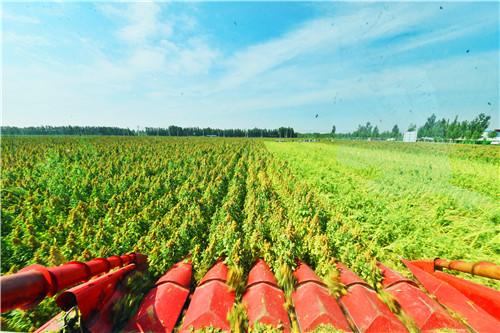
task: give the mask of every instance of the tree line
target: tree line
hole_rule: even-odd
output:
[[[166,128],[158,127],[147,127],[143,130],[135,130],[126,128],[99,126],[43,126],[17,127],[1,126],[2,135],[94,135],[117,136],[198,136],[282,138],[310,137],[319,138],[364,139],[386,139],[402,140],[403,134],[396,123],[390,131],[381,131],[369,122],[363,125],[359,124],[357,129],[351,133],[336,133],[336,126],[333,126],[330,133],[296,133],[292,127],[281,127],[277,129],[263,129],[255,128],[246,130],[242,129],[226,129],[191,127],[183,127],[172,125]],[[425,124],[417,128],[416,124],[410,124],[407,131],[417,131],[417,137],[423,140],[440,141],[450,141],[455,142],[459,140],[474,141],[480,139],[490,122],[491,117],[482,113],[470,121],[459,121],[457,115],[452,122],[447,118],[438,119],[434,113],[427,120]],[[496,132],[491,132],[490,137],[496,137]]]
[[[218,129],[207,127],[208,128],[190,127],[181,127],[172,125],[167,128],[158,128],[146,127],[145,130],[146,135],[151,136],[208,136],[231,137],[254,137],[277,138],[293,138],[297,137],[297,134],[292,127],[281,127],[277,129],[263,129],[255,128],[246,130],[242,129]]]
[[[387,131],[379,132],[378,126],[374,126],[369,122],[367,122],[366,125],[359,125],[357,130],[352,133],[353,137],[365,139],[370,138],[379,138],[386,139],[393,138],[397,140],[402,139],[402,134],[397,124],[393,126],[392,131]]]
[[[458,121],[458,116],[452,121],[443,117],[440,121],[434,113],[428,118],[425,124],[417,128],[416,124],[410,124],[407,131],[417,131],[417,137],[423,140],[438,141],[450,141],[455,142],[459,140],[470,140],[474,141],[480,139],[482,135],[489,125],[491,117],[482,113],[470,121]],[[388,139],[401,140],[403,135],[397,124],[393,126],[392,130],[380,132],[377,126],[373,126],[369,121],[364,125],[358,125],[358,129],[350,133],[336,133],[336,128],[334,125],[329,136],[339,138],[374,139]],[[496,137],[497,133],[493,131],[489,135],[491,138]]]
[[[425,124],[418,129],[417,135],[419,138],[423,138],[427,137],[432,138],[436,141],[445,141],[443,140],[457,141],[457,139],[474,140],[480,139],[485,130],[489,125],[491,117],[482,113],[469,122],[465,120],[461,122],[458,121],[458,115],[452,122],[444,118],[440,120],[437,119],[435,114],[428,118]],[[489,132],[492,133],[489,137],[496,137],[496,132]]]
[[[1,126],[1,135],[92,135],[115,136],[208,136],[231,137],[254,137],[277,138],[296,138],[297,134],[292,127],[281,127],[277,129],[262,129],[256,128],[247,130],[239,129],[223,129],[191,127],[181,127],[172,125],[167,128],[159,128],[147,127],[143,130],[135,130],[127,128],[96,126],[37,126],[23,127]]]
[[[138,135],[136,131],[126,128],[99,126],[36,126],[24,127],[2,126],[1,129],[2,135],[94,135],[117,136],[131,136]]]

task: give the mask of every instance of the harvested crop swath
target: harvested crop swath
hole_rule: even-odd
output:
[[[401,143],[378,143],[341,141],[334,143],[284,143],[266,142],[266,146],[277,157],[285,160],[297,178],[310,184],[316,191],[326,210],[346,227],[357,238],[364,248],[385,263],[393,263],[394,267],[404,271],[405,269],[399,262],[398,256],[414,259],[439,257],[457,259],[473,262],[482,261],[496,261],[500,254],[499,239],[500,212],[498,203],[500,198],[499,167],[497,163],[476,159],[464,159],[446,155],[447,144],[428,144],[429,152],[425,150],[426,144],[416,145]],[[481,281],[494,287],[495,282],[477,277],[475,281]],[[460,145],[453,145],[457,151],[466,150]],[[478,149],[494,148],[498,152],[498,147],[484,147]]]

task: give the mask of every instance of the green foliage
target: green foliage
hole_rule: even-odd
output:
[[[408,127],[407,131],[415,131],[417,129],[417,125],[413,123],[411,123]]]
[[[47,298],[40,303],[35,309],[23,310],[16,309],[2,314],[2,330],[9,330],[23,332],[34,331],[38,327],[42,325],[61,311],[56,307],[55,298]]]
[[[126,280],[125,284],[120,286],[124,292],[124,296],[120,298],[114,303],[111,311],[113,322],[113,327],[118,331],[124,327],[130,318],[136,314],[140,304],[153,285],[155,281],[149,272],[134,271],[131,276]]]
[[[458,122],[458,116],[451,122],[444,118],[441,120],[437,120],[435,114],[431,115],[423,126],[418,129],[418,138],[426,137],[430,137],[437,141],[442,141],[445,139],[455,140],[459,138],[478,140],[486,129],[488,127],[491,117],[482,113],[469,122],[465,121],[461,123]]]
[[[377,295],[380,300],[386,304],[389,308],[407,328],[411,333],[415,333],[419,332],[418,326],[416,324],[415,320],[407,315],[401,307],[396,298],[391,294],[384,290],[379,290]]]
[[[240,333],[247,332],[248,328],[248,320],[246,310],[244,305],[240,302],[236,302],[233,306],[230,313],[229,313],[227,318],[230,323],[231,327],[231,332],[236,333]]]
[[[488,138],[492,139],[497,137],[498,135],[499,134],[495,131],[490,131],[487,136],[488,136]]]
[[[391,137],[396,138],[394,139],[398,139],[402,136],[401,135],[398,125],[396,123],[393,128],[391,132]]]
[[[284,329],[284,328],[282,325],[277,327],[278,328],[272,327],[274,326],[270,324],[268,325],[260,323],[256,323],[253,328],[251,328],[250,327],[249,332],[254,333],[282,333]]]
[[[189,327],[190,331],[190,332],[197,333],[222,333],[223,331],[219,328],[214,328],[211,324],[209,327],[205,327],[201,329],[197,329],[195,330],[192,325]]]
[[[315,333],[338,333],[345,332],[344,330],[338,329],[333,326],[334,325],[328,324],[320,324],[313,330],[308,332]]]

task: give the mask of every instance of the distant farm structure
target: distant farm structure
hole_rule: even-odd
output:
[[[403,142],[416,142],[417,140],[417,131],[407,131],[409,132],[405,132],[403,138]]]

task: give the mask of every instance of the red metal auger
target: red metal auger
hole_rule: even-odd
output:
[[[455,319],[442,307],[423,291],[419,287],[415,282],[379,263],[378,262],[378,266],[381,270],[384,276],[382,283],[384,290],[395,297],[407,315],[414,319],[418,329],[422,332],[431,332],[437,330],[448,329],[452,329],[457,332],[467,333],[467,329]]]
[[[58,292],[81,282],[85,282],[98,275],[109,272],[112,268],[119,267],[132,263],[140,266],[147,261],[147,256],[139,253],[132,253],[128,255],[116,256],[112,256],[106,259],[102,258],[97,258],[87,262],[74,261],[66,263],[60,266],[48,268],[41,265],[30,265],[15,274],[0,277],[1,301],[1,313],[17,308],[24,309],[29,309],[35,307],[47,296],[51,297]]]
[[[441,271],[442,267],[495,279],[500,279],[500,266],[489,262],[480,262],[475,264],[467,263],[459,260],[450,262],[441,259],[409,261],[402,259],[403,263],[408,267],[415,277],[429,293],[435,296],[438,301],[451,310],[458,313],[464,317],[471,328],[479,332],[500,332],[500,291],[445,273]]]
[[[464,295],[447,283],[437,278],[405,260],[402,260],[417,279],[429,293],[435,296],[438,301],[451,310],[460,314],[465,318],[469,326],[478,332],[499,331],[500,333],[500,322],[482,308],[476,305]],[[492,296],[497,293],[497,301],[500,301],[500,292],[492,290],[493,292],[488,295]],[[496,316],[500,315],[498,312]]]

